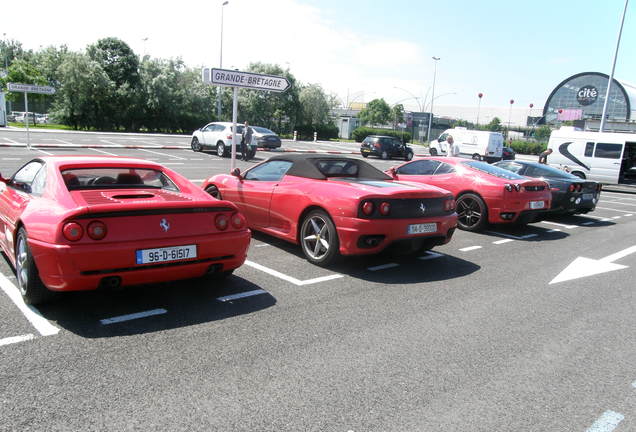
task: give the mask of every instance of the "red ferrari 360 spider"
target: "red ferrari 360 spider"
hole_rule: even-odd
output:
[[[484,162],[448,157],[428,157],[414,160],[391,169],[387,172],[396,179],[413,181],[436,186],[449,190],[455,196],[458,216],[458,224],[461,229],[472,231],[481,229],[488,223],[511,223],[526,224],[532,222],[540,214],[550,209],[551,193],[549,186],[545,181],[526,178]]]
[[[320,155],[295,154],[275,156],[241,174],[237,168],[231,175],[217,175],[207,180],[203,186],[210,195],[234,202],[247,218],[248,224],[252,228],[300,245],[307,259],[316,265],[327,265],[340,255],[367,254],[376,253],[393,244],[403,251],[414,252],[447,243],[451,238],[457,223],[453,197],[448,191],[431,186],[427,187],[409,182],[399,182],[364,161],[351,158]]]
[[[0,246],[16,269],[18,285],[25,302],[33,304],[46,300],[51,291],[87,290],[198,277],[214,274],[220,276],[228,275],[245,261],[251,235],[244,218],[233,204],[214,199],[180,175],[155,163],[129,158],[77,156],[54,156],[35,159],[22,166],[10,179],[0,178]]]

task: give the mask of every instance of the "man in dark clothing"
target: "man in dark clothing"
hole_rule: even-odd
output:
[[[252,139],[253,131],[251,127],[249,127],[247,120],[244,124],[244,126],[242,135],[241,146],[242,158],[245,162],[249,160],[249,156],[250,146]]]
[[[547,164],[547,157],[554,151],[550,148],[540,154],[538,162],[542,164]]]

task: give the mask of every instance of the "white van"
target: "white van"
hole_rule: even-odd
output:
[[[451,135],[456,145],[459,143],[460,155],[468,156],[477,160],[484,160],[488,162],[495,162],[501,160],[504,140],[503,136],[500,132],[496,132],[473,130],[469,130],[464,127],[457,127],[445,130],[436,140],[429,142],[429,151],[431,155],[446,155],[448,150],[447,137]]]
[[[549,164],[563,168],[580,177],[608,184],[636,184],[636,134],[628,133],[605,133],[582,131],[573,127],[563,127],[551,133],[548,146],[553,152],[546,158]]]

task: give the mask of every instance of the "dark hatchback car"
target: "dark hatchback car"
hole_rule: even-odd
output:
[[[550,213],[555,214],[576,214],[587,213],[594,210],[600,197],[601,189],[601,184],[593,181],[587,181],[564,171],[544,164],[540,164],[536,162],[522,161],[500,161],[493,165],[516,173],[527,177],[538,178],[547,181],[550,185],[552,196],[552,204],[550,209]]]
[[[269,149],[280,148],[281,146],[281,140],[279,136],[274,132],[266,128],[258,126],[252,126],[253,132],[253,138],[256,142],[259,148]]]
[[[379,157],[383,159],[396,158],[400,158],[408,161],[412,159],[414,154],[412,148],[403,143],[398,138],[387,136],[367,136],[362,142],[360,150],[362,156],[366,158],[371,155]]]
[[[514,160],[516,156],[516,154],[515,150],[510,147],[503,147],[502,150],[502,160]]]

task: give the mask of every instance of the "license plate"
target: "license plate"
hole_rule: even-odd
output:
[[[136,264],[142,264],[166,262],[183,260],[197,257],[197,249],[196,245],[186,245],[182,246],[179,246],[160,248],[137,250],[136,253]]]
[[[545,207],[545,202],[543,201],[531,201],[530,204],[530,208],[533,209],[541,209]]]
[[[412,224],[408,226],[407,233],[410,234],[433,233],[437,232],[437,223],[425,223],[421,224]]]
[[[585,193],[585,195],[584,193],[582,197],[583,199],[584,200],[592,200],[593,198],[593,194],[589,193]]]

